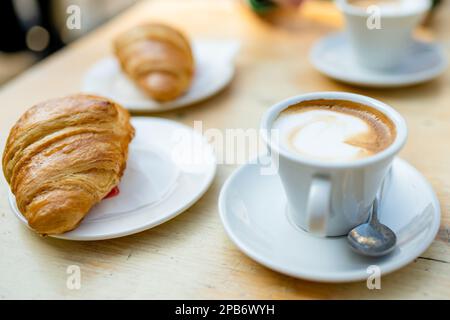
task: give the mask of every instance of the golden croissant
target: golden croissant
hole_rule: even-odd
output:
[[[134,135],[134,129],[131,125],[129,113],[116,103],[101,97],[79,94],[40,103],[28,110],[18,121],[11,130],[5,148],[2,161],[4,174],[16,199],[18,208],[27,220],[30,227],[41,234],[60,234],[76,228],[92,207],[103,199],[118,184],[126,166],[129,144]]]
[[[149,96],[158,101],[166,101],[175,99],[187,91],[192,81],[194,70],[194,61],[192,51],[189,43],[185,36],[179,31],[171,27],[161,24],[153,24],[152,23],[135,27],[118,36],[114,42],[114,50],[123,71]]]

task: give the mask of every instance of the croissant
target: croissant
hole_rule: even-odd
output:
[[[94,205],[99,202],[118,184],[126,166],[129,144],[134,135],[134,129],[130,123],[130,117],[127,111],[117,104],[107,99],[95,96],[79,94],[51,100],[36,105],[23,114],[11,130],[5,146],[2,161],[4,175],[16,199],[18,209],[27,220],[30,227],[41,234],[59,234],[75,229]]]
[[[192,81],[194,70],[194,61],[192,51],[189,43],[185,36],[179,31],[171,27],[161,24],[155,24],[151,23],[135,27],[118,36],[114,42],[114,50],[123,71],[149,96],[158,101],[167,101],[175,99],[186,92]]]

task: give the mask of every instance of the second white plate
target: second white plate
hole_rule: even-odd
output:
[[[118,62],[115,57],[108,57],[97,62],[87,73],[83,81],[82,90],[85,92],[100,95],[111,99],[119,103],[130,111],[153,113],[167,111],[191,105],[206,99],[221,91],[232,80],[234,73],[234,58],[239,49],[239,43],[235,41],[229,41],[197,40],[193,42],[193,49],[196,66],[195,73],[192,85],[186,93],[175,100],[162,103],[153,100],[144,94],[121,70]]]

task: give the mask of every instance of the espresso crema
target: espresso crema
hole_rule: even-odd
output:
[[[276,130],[280,146],[287,151],[304,157],[326,161],[341,161],[362,159],[378,153],[389,147],[395,139],[396,131],[394,123],[385,115],[376,109],[361,104],[343,100],[312,100],[293,105],[282,111],[274,122],[272,128]]]

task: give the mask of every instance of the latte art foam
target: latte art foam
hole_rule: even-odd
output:
[[[345,101],[333,101],[322,100],[318,101],[309,101],[289,108],[282,112],[274,123],[272,128],[279,131],[280,144],[282,148],[305,157],[328,161],[342,161],[359,159],[371,156],[388,147],[392,142],[395,136],[395,131],[392,122],[375,109]]]

